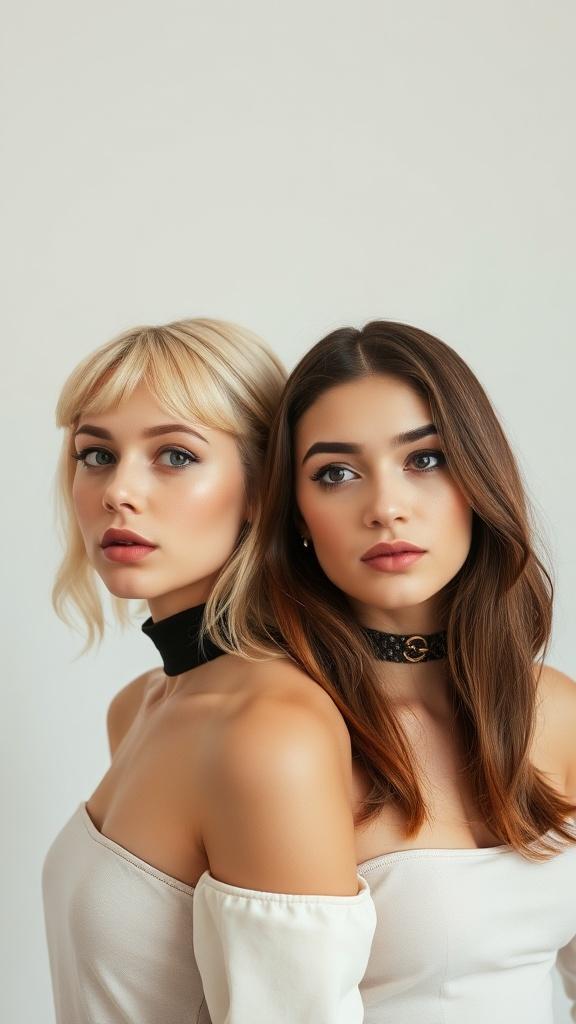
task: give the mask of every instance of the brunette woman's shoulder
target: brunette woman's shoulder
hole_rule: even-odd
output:
[[[162,670],[156,667],[141,674],[123,687],[112,699],[108,707],[106,721],[108,739],[111,757],[113,757],[117,748],[131,725],[147,693],[157,679]]]
[[[317,694],[318,685],[288,661],[255,666],[250,674],[250,697],[237,706],[234,714],[222,719],[217,730],[212,730],[203,775],[202,816],[202,837],[213,876],[230,884],[270,892],[348,895],[357,893],[354,825],[349,792],[349,753],[344,750],[332,712],[328,710],[329,694]],[[267,665],[277,685],[264,686]]]
[[[540,671],[540,665],[534,666],[538,685],[538,715],[540,726],[537,732],[544,749],[559,766],[559,774],[563,773],[565,780],[563,788],[566,796],[570,799],[576,799],[576,680],[553,666],[545,664]]]

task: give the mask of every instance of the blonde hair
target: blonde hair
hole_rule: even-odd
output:
[[[72,491],[76,462],[71,456],[74,449],[73,438],[81,412],[99,414],[118,407],[142,381],[160,404],[177,417],[198,420],[207,426],[227,431],[236,438],[244,468],[247,496],[255,516],[258,512],[260,477],[270,424],[282,390],[286,374],[281,362],[261,338],[236,324],[214,319],[188,319],[157,326],[140,326],[124,332],[86,356],[70,374],[63,387],[56,406],[56,424],[65,430],[56,478],[56,519],[64,551],[52,591],[52,603],[57,616],[73,628],[79,628],[71,611],[77,613],[88,634],[82,654],[104,637],[105,619],[95,571],[89,562],[73,506]],[[228,590],[236,572],[242,546],[252,527],[246,524],[234,550],[219,575],[211,605],[218,603],[218,594]],[[111,596],[114,615],[123,628],[132,620],[126,599]]]

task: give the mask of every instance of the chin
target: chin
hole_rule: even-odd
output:
[[[417,604],[429,598],[437,590],[430,583],[426,585],[422,579],[418,580],[414,575],[411,579],[406,573],[377,579],[369,590],[373,595],[380,596],[390,604]]]
[[[121,598],[139,600],[144,600],[148,599],[150,591],[150,586],[145,584],[142,578],[137,580],[135,573],[130,579],[130,573],[106,573],[98,572],[99,577],[110,594],[116,597]]]
[[[147,588],[140,586],[123,586],[119,584],[111,585],[104,581],[106,587],[110,594],[118,598],[140,600],[147,600],[150,596]]]
[[[357,600],[368,606],[373,606],[383,611],[398,612],[423,605],[435,597],[440,588],[426,588],[416,585],[406,585],[407,581],[398,580],[395,586],[380,587],[373,589],[369,592],[357,596]]]

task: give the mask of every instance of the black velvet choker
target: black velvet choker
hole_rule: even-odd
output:
[[[161,656],[165,673],[169,676],[176,676],[216,658],[224,654],[206,635],[200,643],[202,620],[205,604],[201,604],[154,622],[151,617],[142,622],[141,629],[153,642]]]
[[[374,657],[379,660],[401,663],[408,662],[412,663],[445,658],[447,653],[446,632],[442,631],[430,634],[419,634],[405,635],[393,634],[365,627],[361,628],[368,642]]]

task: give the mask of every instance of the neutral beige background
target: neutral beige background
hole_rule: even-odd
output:
[[[57,557],[51,507],[51,484],[59,443],[52,416],[60,384],[80,357],[125,326],[191,315],[215,315],[243,322],[269,338],[289,365],[329,328],[382,316],[410,321],[440,335],[466,357],[487,387],[513,440],[555,558],[558,599],[551,662],[574,675],[574,456],[569,442],[574,412],[574,51],[576,14],[573,2],[510,0],[412,2],[315,0],[222,2],[103,0],[99,3],[6,1],[2,18],[2,281],[7,285],[3,310],[1,413],[3,418],[2,570],[3,686],[1,723],[2,915],[0,1018],[13,1024],[51,1024],[53,1019],[40,899],[41,860],[55,833],[108,767],[104,716],[111,696],[128,680],[157,661],[151,643],[136,629],[128,635],[111,632],[100,652],[74,662],[79,642],[52,614],[48,596]],[[569,1020],[560,994],[558,1022]]]

